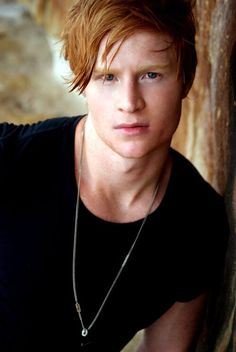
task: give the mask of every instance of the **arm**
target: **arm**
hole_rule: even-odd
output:
[[[162,316],[155,322],[145,330],[143,340],[137,351],[138,352],[190,352],[194,351],[194,347],[196,344],[204,314],[207,295],[203,294],[189,302],[183,303],[176,303]]]

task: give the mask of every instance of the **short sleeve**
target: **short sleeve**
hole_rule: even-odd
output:
[[[188,231],[182,236],[180,236],[179,247],[179,256],[177,253],[177,262],[175,274],[175,285],[176,301],[184,302],[192,300],[201,294],[208,291],[214,290],[221,285],[224,275],[224,270],[229,231],[229,227],[223,198],[216,193],[213,189],[209,188],[205,194],[205,199],[196,199],[196,205],[194,214],[192,209],[186,210],[186,222],[189,222]]]

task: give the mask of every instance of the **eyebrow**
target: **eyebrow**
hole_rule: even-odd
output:
[[[157,71],[161,69],[163,70],[164,69],[170,66],[170,63],[165,63],[161,64],[157,64],[145,65],[138,67],[138,73],[147,72]],[[108,67],[107,71],[104,69],[99,67],[94,69],[93,74],[98,75],[103,75],[104,73],[108,73],[112,72],[114,74],[118,74],[119,72],[119,70],[115,68],[113,69]]]
[[[161,69],[163,70],[164,69],[170,66],[170,63],[165,63],[161,64],[158,64],[146,65],[138,67],[138,72],[146,72],[157,71]]]

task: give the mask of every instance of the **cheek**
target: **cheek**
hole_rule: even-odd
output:
[[[88,96],[87,94],[87,100],[86,98],[87,104],[88,112],[95,116],[97,115],[97,118],[99,118],[99,116],[102,112],[105,104],[103,100],[98,97],[99,96],[89,94]]]
[[[182,101],[180,97],[176,96],[176,92],[170,93],[170,91],[167,95],[160,97],[160,96],[155,99],[151,106],[152,110],[156,112],[153,116],[156,130],[158,134],[158,129],[160,134],[164,138],[168,138],[173,135],[177,128],[179,124],[181,113]]]
[[[107,111],[109,111],[112,105],[112,101],[105,93],[102,88],[98,89],[93,87],[89,87],[89,89],[87,89],[85,93],[86,95],[86,99],[88,111],[92,113],[93,114],[102,114],[100,115],[106,114]]]

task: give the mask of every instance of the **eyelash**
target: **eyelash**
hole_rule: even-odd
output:
[[[109,82],[114,81],[112,80],[116,77],[112,74],[106,74],[103,78],[104,81],[108,81]],[[108,77],[112,77],[112,79],[108,79]]]
[[[141,77],[144,78],[146,77],[152,80],[156,79],[157,77],[161,77],[162,75],[156,72],[151,72],[151,71],[146,73]],[[112,82],[114,80],[115,76],[111,73],[110,74],[106,74],[103,78],[103,81],[106,82]]]
[[[147,77],[151,79],[154,79],[160,76],[161,75],[156,72],[149,72],[145,74],[147,75]],[[151,77],[149,76],[154,75],[154,78],[153,76]]]

